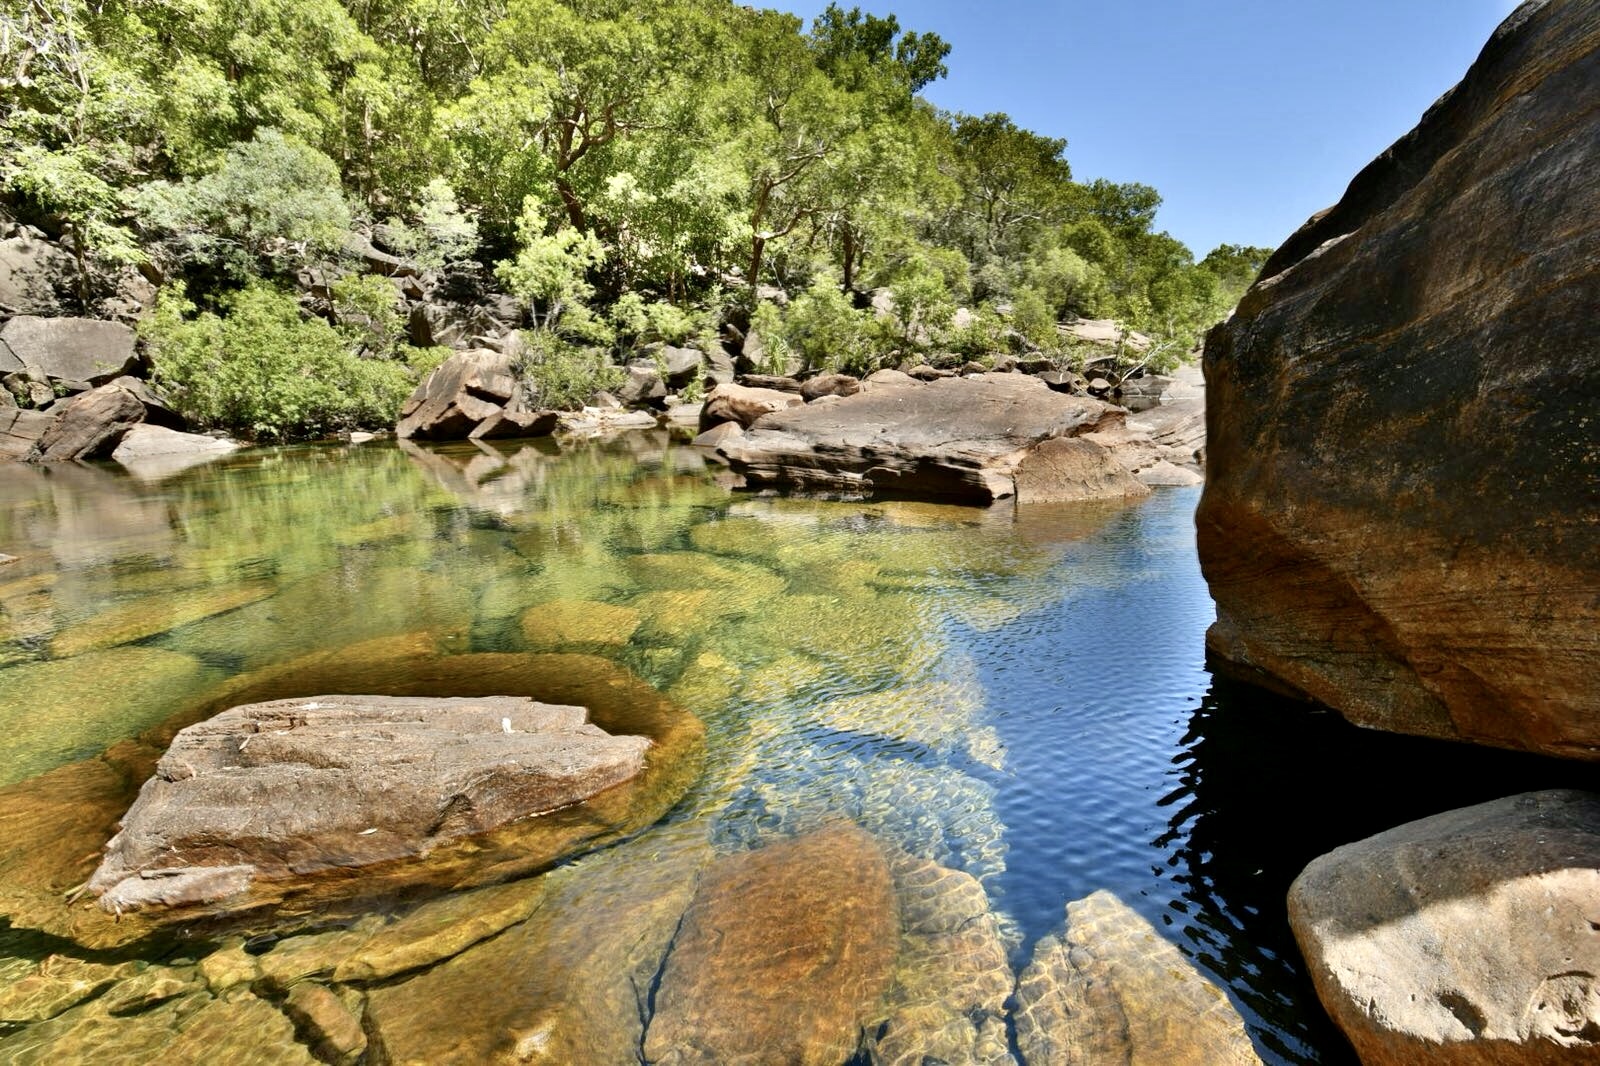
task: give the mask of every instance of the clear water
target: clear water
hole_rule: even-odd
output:
[[[428,449],[382,445],[263,450],[159,480],[141,481],[113,468],[0,466],[0,550],[20,557],[0,570],[0,785],[16,785],[159,725],[176,708],[231,676],[399,634],[428,631],[445,652],[572,650],[613,658],[707,722],[707,772],[654,834],[685,824],[705,828],[716,851],[734,851],[845,815],[893,846],[980,879],[1010,938],[1013,966],[1022,967],[1038,938],[1061,928],[1065,903],[1107,888],[1144,914],[1231,996],[1266,1062],[1350,1062],[1349,1050],[1320,1012],[1294,952],[1282,905],[1289,880],[1317,853],[1413,817],[1527,788],[1583,783],[1584,769],[1367,733],[1209,674],[1202,639],[1213,612],[1195,557],[1192,518],[1199,490],[1163,490],[1136,506],[981,510],[912,503],[849,503],[759,498],[728,491],[695,450],[646,432],[606,442]],[[74,953],[71,944],[0,926],[0,985],[48,951]]]

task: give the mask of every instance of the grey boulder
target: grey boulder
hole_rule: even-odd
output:
[[[121,323],[81,318],[46,318],[21,314],[9,320],[0,330],[0,374],[32,368],[53,381],[85,382],[91,385],[102,385],[131,372],[139,366],[133,330]]]

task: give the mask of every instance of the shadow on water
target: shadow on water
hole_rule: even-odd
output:
[[[1176,759],[1179,786],[1161,800],[1170,812],[1167,830],[1153,842],[1167,857],[1181,896],[1172,903],[1191,954],[1227,983],[1248,1010],[1269,1024],[1255,1029],[1257,1039],[1279,1056],[1304,1059],[1308,1048],[1325,1048],[1316,1061],[1354,1062],[1340,1037],[1320,1013],[1291,1009],[1294,998],[1314,1007],[1316,1002],[1288,926],[1286,896],[1290,883],[1312,859],[1333,849],[1415,819],[1525,791],[1568,787],[1593,789],[1600,785],[1594,767],[1526,754],[1361,730],[1328,711],[1316,710],[1238,682],[1217,677],[1193,716]]]

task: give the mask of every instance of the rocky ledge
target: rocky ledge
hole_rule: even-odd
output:
[[[1600,347],[1594,340],[1600,261],[1600,5],[1559,1],[1525,4],[1503,24],[1465,78],[1408,134],[1355,178],[1342,202],[1310,222],[1273,256],[1231,320],[1210,333],[1205,350],[1209,426],[1207,487],[1197,515],[1200,556],[1219,613],[1208,646],[1221,661],[1334,708],[1361,726],[1600,760],[1600,641],[1595,590],[1600,587]]]
[[[1127,411],[1098,400],[1054,392],[1038,379],[1023,375],[987,373],[917,382],[904,375],[869,382],[862,392],[761,414],[746,433],[724,435],[717,450],[751,487],[859,495],[886,493],[951,499],[984,504],[1009,497],[1038,502],[1143,496],[1149,491],[1102,446],[1079,435],[1122,428]]]
[[[241,706],[181,731],[138,796],[88,886],[108,911],[223,903],[248,892],[254,881],[296,879],[333,867],[349,868],[423,855],[443,843],[575,804],[639,774],[650,741],[640,736],[612,736],[590,723],[582,707],[547,705],[525,697],[441,698],[366,696],[326,696]]]

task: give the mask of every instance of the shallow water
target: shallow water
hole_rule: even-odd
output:
[[[682,839],[728,854],[847,818],[896,850],[976,877],[986,890],[1018,971],[1040,937],[1061,929],[1065,903],[1107,888],[1144,915],[1231,996],[1267,1062],[1347,1062],[1350,1053],[1319,1010],[1293,950],[1282,903],[1290,879],[1315,854],[1413,817],[1527,788],[1579,783],[1580,770],[1507,755],[1360,733],[1335,719],[1211,677],[1202,641],[1213,612],[1195,557],[1192,521],[1198,490],[1163,490],[1136,506],[981,510],[902,502],[850,503],[757,498],[728,491],[693,449],[648,432],[601,443],[424,449],[389,445],[263,450],[152,482],[109,468],[0,466],[0,550],[21,558],[0,571],[0,786],[16,785],[158,726],[222,682],[310,655],[425,630],[440,653],[574,651],[608,657],[707,723],[707,769],[665,821],[628,845],[675,854]],[[77,949],[19,928],[0,933],[0,987],[46,953]],[[212,944],[134,952],[134,964],[188,965]],[[0,1026],[0,1052],[30,1038],[27,1026]],[[116,1043],[117,1021],[95,1038]]]

